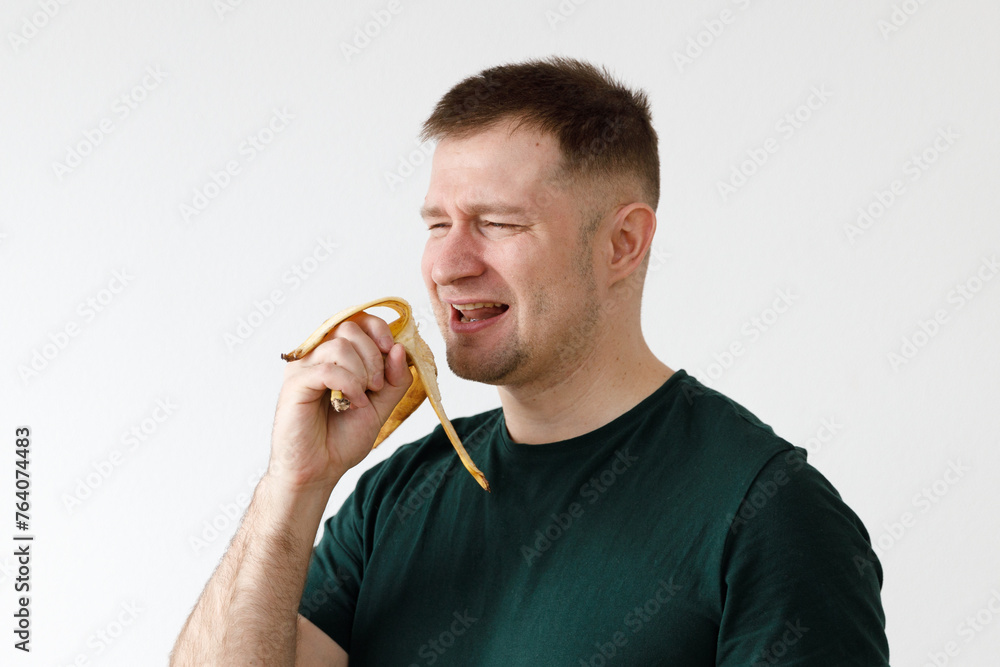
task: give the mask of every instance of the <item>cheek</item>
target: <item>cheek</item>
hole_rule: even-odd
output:
[[[561,285],[573,277],[572,264],[565,248],[557,246],[552,246],[545,248],[524,248],[510,258],[511,264],[517,266],[520,279],[530,281],[533,287],[544,290],[550,290],[557,285]]]

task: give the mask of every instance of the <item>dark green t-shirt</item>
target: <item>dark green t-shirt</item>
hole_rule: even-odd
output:
[[[786,442],[740,405],[679,370],[656,391],[621,417],[585,435],[556,443],[528,445],[511,442],[500,408],[453,422],[466,447],[491,484],[493,493],[486,493],[465,470],[440,427],[365,472],[339,512],[328,520],[312,559],[299,611],[348,651],[352,667],[579,665],[755,666],[759,665],[876,667],[889,664],[881,599],[882,572],[862,523],[829,482],[805,460],[805,451]]]

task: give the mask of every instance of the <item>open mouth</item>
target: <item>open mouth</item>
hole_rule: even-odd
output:
[[[509,306],[507,304],[487,302],[479,302],[467,304],[451,304],[457,313],[457,318],[460,323],[470,323],[489,319],[500,315],[508,310]]]

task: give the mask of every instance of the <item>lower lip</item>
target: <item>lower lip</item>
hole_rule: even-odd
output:
[[[502,313],[494,317],[471,322],[461,322],[459,311],[452,306],[449,306],[451,313],[450,328],[455,333],[468,334],[480,331],[496,323],[501,320],[506,316],[510,309],[509,307]]]

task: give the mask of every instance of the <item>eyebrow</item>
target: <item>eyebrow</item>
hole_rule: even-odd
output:
[[[476,203],[465,207],[469,215],[473,217],[481,217],[485,215],[506,215],[513,216],[517,215],[526,217],[527,213],[526,209],[522,206],[496,202],[498,203]],[[420,209],[420,215],[422,219],[435,218],[449,218],[447,214],[441,207],[435,206],[422,206]]]

